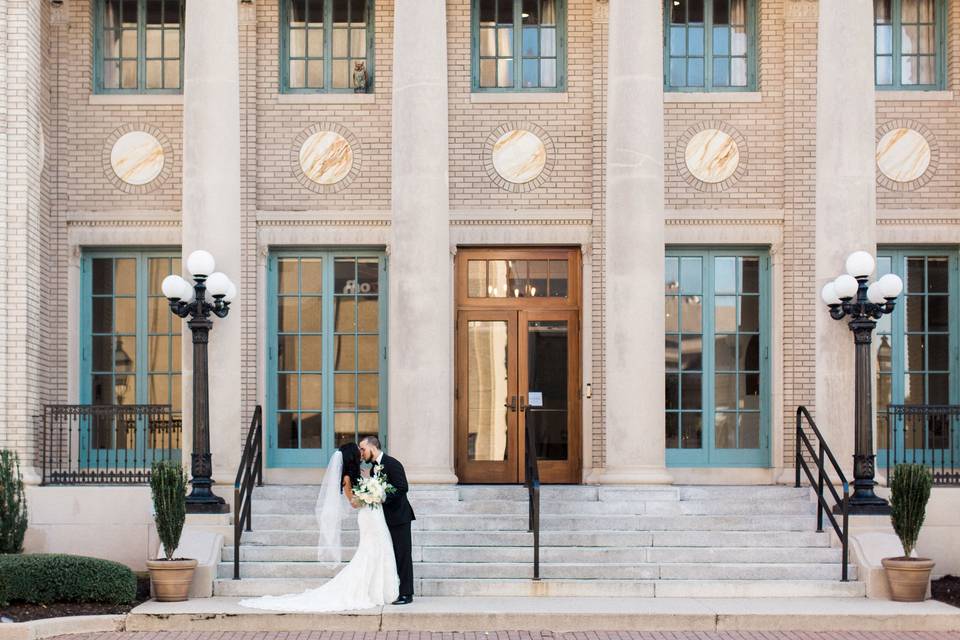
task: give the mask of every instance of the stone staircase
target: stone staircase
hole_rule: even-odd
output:
[[[815,505],[810,490],[779,486],[683,486],[643,487],[545,486],[542,490],[541,541],[541,582],[532,581],[532,534],[527,532],[527,492],[523,486],[417,486],[409,494],[418,518],[413,529],[415,588],[419,596],[512,596],[755,597],[863,597],[864,584],[856,581],[856,567],[850,566],[851,582],[841,583],[840,548],[831,545],[833,532],[815,533]],[[253,531],[244,534],[240,552],[242,581],[232,581],[234,546],[225,546],[214,589],[217,596],[247,596],[296,592],[322,584],[339,570],[340,564],[316,562],[317,532],[313,513],[318,486],[274,485],[255,489],[253,503]],[[343,537],[345,561],[352,555],[357,538],[356,523],[348,520]]]

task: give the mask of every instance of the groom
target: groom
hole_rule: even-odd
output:
[[[373,464],[383,466],[383,473],[389,483],[397,490],[388,496],[383,504],[383,513],[392,538],[399,580],[399,598],[391,604],[397,605],[410,604],[413,600],[413,580],[411,522],[416,519],[413,510],[407,498],[408,485],[403,466],[399,461],[383,453],[379,439],[375,436],[365,436],[359,444],[363,461]]]

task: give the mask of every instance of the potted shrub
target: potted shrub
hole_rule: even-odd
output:
[[[147,566],[149,570],[155,598],[159,601],[172,602],[187,600],[194,571],[198,563],[195,559],[174,558],[173,555],[178,547],[186,515],[186,500],[187,478],[181,466],[176,462],[154,462],[150,481],[156,527],[166,557],[148,561]]]
[[[896,601],[917,602],[924,600],[932,569],[935,563],[931,559],[911,557],[913,552],[925,517],[925,510],[931,493],[932,477],[926,466],[918,464],[898,464],[894,469],[890,484],[891,492],[891,519],[893,527],[903,546],[904,556],[897,558],[883,558],[882,562],[888,581],[892,599]]]
[[[22,552],[28,521],[25,493],[17,454],[8,450],[0,450],[0,554],[13,554]]]

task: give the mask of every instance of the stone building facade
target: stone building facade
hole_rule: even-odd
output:
[[[210,348],[213,475],[222,484],[232,480],[254,406],[264,407],[268,483],[313,482],[335,444],[365,433],[378,433],[419,483],[519,482],[524,428],[536,429],[553,481],[572,483],[777,483],[792,477],[794,411],[808,405],[842,461],[853,454],[853,346],[847,327],[830,319],[818,290],[843,269],[845,255],[860,249],[879,255],[881,268],[901,273],[917,300],[947,305],[944,318],[891,320],[894,369],[878,382],[878,402],[958,402],[957,263],[960,240],[960,100],[953,94],[960,74],[960,8],[947,0],[814,1],[808,0],[446,0],[185,0],[10,0],[1,18],[4,135],[0,136],[0,281],[6,296],[0,315],[0,446],[18,450],[33,483],[42,475],[36,417],[50,404],[161,402],[190,407],[192,376],[187,328],[160,314],[156,278],[196,248],[209,250],[241,290],[228,318],[216,321]],[[97,363],[98,353],[120,354],[124,335],[135,364]],[[894,60],[897,86],[875,86],[887,58]],[[350,63],[363,62],[366,83],[356,91]],[[127,268],[139,284],[135,293],[117,289]],[[184,413],[183,451],[191,446],[189,412]],[[143,309],[123,318],[125,299]],[[121,372],[127,400],[116,395]],[[95,311],[110,296],[112,312]]]

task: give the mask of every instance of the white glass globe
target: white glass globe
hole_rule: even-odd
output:
[[[857,251],[849,255],[845,264],[848,275],[856,277],[867,277],[873,273],[875,266],[875,261],[872,255],[865,251]]]
[[[162,281],[161,288],[163,295],[169,299],[184,299],[188,289],[192,291],[192,288],[186,280],[180,276],[175,274],[168,276]]]
[[[182,299],[182,301],[188,304],[192,303],[195,299],[195,291],[194,287],[185,281],[186,285],[186,295]]]
[[[227,302],[232,302],[236,297],[238,291],[236,285],[230,280],[228,290],[223,299]]]
[[[836,294],[834,284],[833,282],[828,282],[823,288],[821,292],[822,301],[828,305],[840,304],[842,302]]]
[[[209,252],[202,250],[196,250],[190,254],[187,260],[187,270],[194,276],[207,276],[213,273],[215,268],[215,261],[213,257]]]
[[[230,281],[228,277],[221,272],[214,272],[207,277],[206,284],[207,289],[212,296],[225,296],[229,289]]]
[[[854,277],[848,274],[843,274],[835,279],[833,283],[835,292],[840,299],[851,298],[856,295],[859,287],[859,284]]]
[[[867,297],[869,301],[875,304],[881,304],[885,303],[885,298],[883,294],[883,288],[879,281],[869,284],[867,291]]]
[[[903,283],[900,277],[893,273],[882,276],[877,282],[880,286],[884,298],[895,298],[899,296],[903,289]]]

